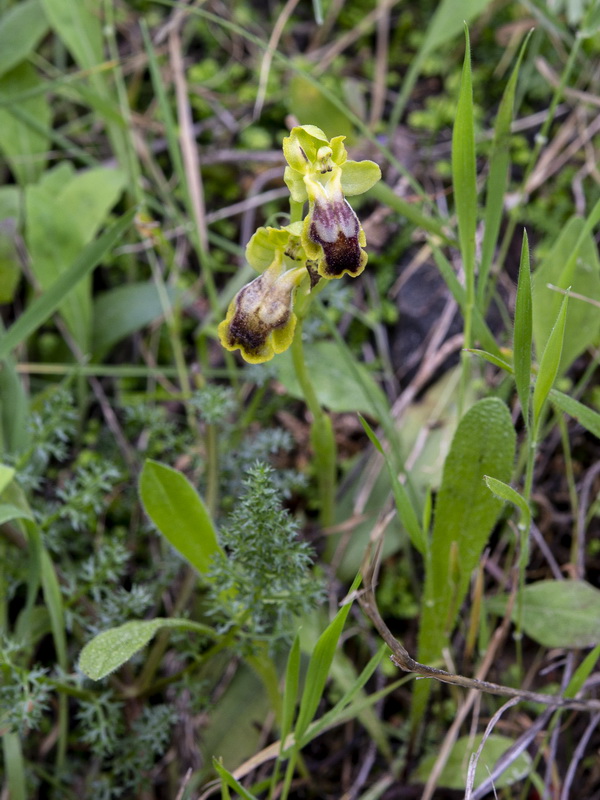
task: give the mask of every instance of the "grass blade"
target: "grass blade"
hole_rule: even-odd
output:
[[[582,403],[558,390],[552,389],[550,393],[550,399],[555,406],[575,419],[584,427],[600,440],[600,414]]]
[[[318,639],[309,663],[299,710],[294,732],[296,742],[298,743],[313,719],[322,696],[340,636],[352,603],[347,603],[338,612],[332,621]],[[360,576],[357,576],[351,587],[350,592],[354,591],[360,583]]]
[[[27,800],[25,773],[25,768],[20,739],[17,733],[6,732],[2,736],[2,743],[6,773],[7,785],[9,796],[11,800]]]
[[[529,405],[530,401],[532,346],[532,295],[528,238],[525,230],[523,236],[516,301],[513,343],[513,359],[515,382],[525,424],[529,427]]]
[[[220,760],[213,757],[213,765],[220,777],[223,785],[236,791],[243,800],[257,800],[257,798],[245,789],[237,780],[223,765]],[[229,792],[225,791],[224,797],[229,797]]]
[[[490,159],[489,175],[486,184],[486,202],[484,218],[484,233],[478,278],[477,293],[478,306],[484,314],[487,306],[486,297],[486,285],[496,246],[503,212],[505,194],[508,182],[510,158],[510,146],[511,126],[513,118],[516,87],[519,73],[524,54],[532,32],[531,30],[525,38],[520,50],[517,61],[503,94],[495,121],[494,137]]]
[[[475,236],[477,212],[477,199],[473,97],[469,34],[465,26],[466,47],[461,80],[460,89],[452,140],[452,171],[455,205],[458,223],[460,247],[466,279],[466,301],[465,318],[469,316],[469,306],[473,306],[475,259]],[[470,338],[466,337],[465,346],[470,347]],[[465,319],[465,331],[467,334],[467,319]]]
[[[533,425],[535,435],[540,423],[542,410],[557,376],[560,364],[565,330],[566,315],[568,303],[568,295],[564,295],[555,324],[551,332],[542,356],[533,394]]]
[[[384,458],[388,470],[397,511],[401,522],[408,534],[412,544],[418,552],[424,555],[427,549],[427,542],[424,532],[419,523],[417,515],[404,485],[399,479],[389,454],[384,450],[375,433],[365,419],[359,414],[359,418],[366,433],[372,443]]]
[[[287,662],[284,694],[282,707],[281,730],[281,736],[282,746],[291,730],[298,693],[300,665],[300,639],[299,634],[297,634],[291,647]]]

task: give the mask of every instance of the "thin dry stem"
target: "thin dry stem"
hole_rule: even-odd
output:
[[[200,248],[204,253],[208,252],[208,235],[204,195],[200,167],[200,161],[194,135],[192,115],[188,99],[187,85],[178,26],[169,31],[169,51],[176,93],[178,119],[180,132],[180,144],[184,166],[188,182],[191,205],[198,233]]]
[[[541,704],[553,708],[565,708],[588,712],[600,712],[600,701],[591,699],[585,700],[560,697],[510,687],[475,678],[471,678],[422,664],[413,659],[405,648],[392,634],[380,615],[376,603],[373,587],[374,564],[363,572],[364,589],[357,593],[358,602],[392,652],[391,659],[394,664],[405,672],[413,673],[424,678],[432,678],[441,682],[469,689]]]

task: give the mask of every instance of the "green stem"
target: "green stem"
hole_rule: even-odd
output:
[[[292,359],[297,379],[299,383],[305,400],[313,418],[311,429],[311,442],[315,455],[315,466],[318,478],[320,498],[320,520],[323,527],[328,527],[333,525],[336,481],[336,444],[330,417],[322,409],[311,381],[306,364],[302,339],[302,321],[299,319],[291,349]]]

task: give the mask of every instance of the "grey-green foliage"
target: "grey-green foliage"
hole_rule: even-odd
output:
[[[68,445],[75,432],[77,416],[72,395],[68,390],[61,388],[47,394],[39,408],[33,408],[28,421],[30,447],[26,452],[18,453],[15,458],[4,454],[3,459],[14,463],[18,470],[18,481],[24,489],[38,487],[50,461],[54,460],[60,462],[65,460],[68,454]]]
[[[101,512],[105,504],[105,497],[111,490],[119,478],[119,472],[113,464],[96,461],[81,468],[55,493],[60,504],[55,516],[59,519],[68,522],[71,528],[77,531],[93,527],[95,519]]]
[[[80,702],[77,717],[79,728],[78,735],[81,741],[86,743],[97,760],[96,769],[87,772],[94,777],[87,788],[89,797],[111,798],[132,797],[150,783],[149,772],[157,759],[163,755],[170,741],[172,727],[176,721],[175,710],[164,704],[145,707],[139,716],[128,727],[123,716],[123,705],[107,692],[92,699]]]
[[[291,451],[294,445],[293,438],[289,432],[280,428],[264,428],[251,437],[245,437],[233,451],[229,449],[222,456],[223,495],[235,498],[239,496],[243,489],[242,476],[248,473],[251,468],[257,461],[271,463],[280,454],[285,454]],[[284,498],[289,498],[293,492],[302,491],[306,486],[306,477],[296,470],[289,468],[283,468],[279,465],[276,471],[271,472],[271,479],[274,485]]]
[[[213,424],[221,422],[235,411],[237,405],[233,390],[229,387],[214,384],[210,384],[205,387],[194,394],[190,402],[192,406],[198,410],[200,418],[207,424]]]
[[[309,546],[298,539],[298,525],[288,512],[281,508],[280,495],[273,481],[273,471],[268,465],[257,462],[249,471],[244,483],[245,491],[220,533],[220,542],[226,553],[218,553],[209,575],[211,587],[212,613],[223,631],[239,626],[238,641],[244,652],[252,651],[253,645],[260,641],[267,642],[272,652],[290,640],[295,628],[295,620],[316,605],[323,590],[310,571],[311,553]]]
[[[11,661],[10,652],[14,644],[5,640],[0,649],[0,729],[3,733],[11,731],[22,734],[38,729],[44,716],[50,705],[50,688],[45,679],[46,670],[39,668],[27,669],[19,667]],[[17,657],[19,652],[14,652]]]
[[[161,458],[167,453],[172,454],[192,450],[193,441],[189,431],[177,424],[172,415],[164,405],[143,402],[126,406],[123,410],[125,432],[129,440],[135,443],[136,449],[139,454],[149,458]]]

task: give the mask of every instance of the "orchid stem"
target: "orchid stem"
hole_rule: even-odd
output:
[[[329,527],[333,524],[336,481],[336,445],[331,419],[321,406],[309,375],[306,363],[302,338],[302,320],[299,319],[291,347],[292,359],[296,375],[306,403],[313,418],[310,435],[311,443],[315,457],[315,467],[319,484],[320,504],[320,520],[323,527]]]

